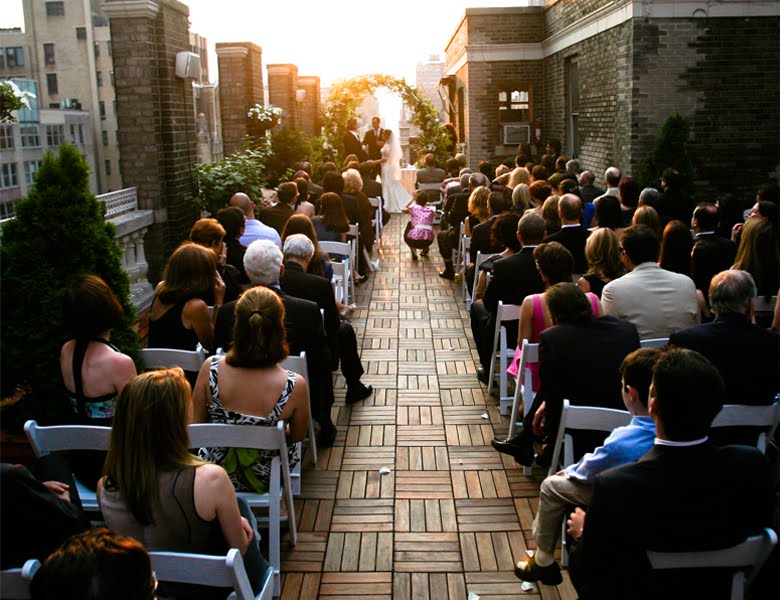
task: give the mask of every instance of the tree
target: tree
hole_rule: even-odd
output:
[[[663,171],[668,168],[672,168],[680,173],[682,184],[685,189],[690,189],[693,183],[694,171],[693,165],[687,153],[686,147],[690,134],[690,126],[687,120],[678,113],[667,118],[653,147],[642,159],[639,166],[638,179],[642,185],[660,189],[660,182]]]
[[[300,162],[309,158],[312,150],[312,145],[304,132],[285,127],[271,132],[271,151],[266,164],[268,181],[275,187],[280,183],[291,179],[295,171],[295,165]]]
[[[133,328],[135,312],[130,300],[129,277],[122,267],[122,254],[115,237],[115,225],[103,221],[101,204],[88,189],[88,166],[75,147],[64,143],[56,156],[47,152],[29,194],[15,206],[16,217],[4,224],[0,249],[0,309],[2,316],[0,335],[0,367],[3,398],[23,386],[30,391],[19,407],[19,417],[50,421],[63,417],[67,408],[59,366],[59,350],[67,338],[63,322],[63,300],[67,291],[82,274],[94,274],[102,278],[116,294],[124,310],[123,322],[112,333],[112,342],[131,357],[136,355],[138,340]]]
[[[255,202],[261,201],[263,187],[267,182],[265,171],[270,152],[270,145],[266,139],[248,139],[244,149],[236,151],[218,163],[197,165],[197,174],[199,186],[199,194],[196,201],[199,209],[215,215],[217,211],[227,205],[230,198],[234,193],[241,192],[247,193]]]

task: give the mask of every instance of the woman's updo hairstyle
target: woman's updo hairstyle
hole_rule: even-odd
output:
[[[284,323],[285,311],[283,303],[276,293],[267,288],[260,286],[247,290],[238,301],[235,308],[233,327],[233,344],[226,356],[226,361],[230,366],[248,368],[258,368],[271,366],[285,359],[289,354]]]

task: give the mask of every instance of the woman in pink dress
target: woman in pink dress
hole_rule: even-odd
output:
[[[527,339],[531,343],[538,343],[540,334],[552,325],[552,321],[544,299],[544,293],[526,296],[521,306],[517,348],[512,363],[506,372],[517,379],[523,339]],[[571,282],[574,265],[574,261],[570,251],[557,242],[542,243],[534,249],[533,256],[537,267],[546,289],[558,283],[565,282]],[[532,388],[535,393],[540,388],[539,363],[527,363],[528,367],[532,374]],[[593,313],[596,317],[603,315],[600,302],[596,295],[588,292],[587,295],[591,303]]]
[[[421,250],[421,256],[427,256],[431,245],[433,241],[433,228],[434,210],[427,206],[427,197],[425,192],[418,189],[413,198],[408,201],[402,208],[403,212],[409,213],[411,218],[404,233],[404,240],[411,250],[411,257],[413,261],[417,261],[417,255],[416,250]]]

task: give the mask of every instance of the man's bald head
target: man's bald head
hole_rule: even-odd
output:
[[[576,194],[565,194],[560,197],[558,204],[559,215],[563,224],[572,224],[579,223],[581,219],[583,210],[583,205],[581,200]]]
[[[254,219],[254,204],[246,193],[239,192],[230,197],[229,205],[237,207],[241,209],[247,219]]]

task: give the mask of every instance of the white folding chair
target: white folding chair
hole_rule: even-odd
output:
[[[353,243],[349,242],[321,241],[319,244],[322,250],[330,254],[336,254],[348,256],[347,275],[345,282],[345,291],[347,292],[343,301],[344,304],[349,304],[349,298],[355,296],[355,287],[353,275],[356,271],[355,264],[355,247]],[[335,261],[332,263],[335,265]]]
[[[628,425],[631,420],[631,414],[626,411],[597,407],[571,405],[569,400],[564,400],[551,463],[548,472],[548,476],[553,475],[560,469],[568,466],[574,463],[573,439],[569,431],[578,430],[602,431],[608,434],[618,427]],[[568,550],[565,537],[566,529],[565,519],[562,525],[561,541],[562,545],[561,564],[568,567]]]
[[[147,370],[151,370],[163,368],[179,367],[186,371],[198,373],[206,357],[206,353],[199,344],[197,350],[191,351],[178,349],[162,348],[144,348],[139,351],[140,355]]]
[[[452,260],[454,268],[459,272],[460,270],[461,254],[462,252],[463,240],[465,233],[465,225],[462,221],[459,226],[458,243],[456,249],[453,250],[452,255]]]
[[[522,400],[523,406],[523,416],[527,415],[534,400],[533,377],[529,364],[539,362],[539,343],[531,343],[524,339],[521,348],[521,356],[518,367],[518,377],[515,382],[515,388],[510,415],[508,438],[513,437],[518,423],[519,404]],[[533,468],[523,466],[523,472],[524,476],[531,476]],[[500,414],[505,414],[506,404],[502,402],[500,406]]]
[[[281,367],[300,375],[305,379],[308,385],[310,381],[308,373],[307,361],[305,352],[301,352],[299,356],[290,355],[280,363]],[[309,423],[309,441],[311,449],[313,464],[317,464],[317,449],[314,425],[313,420],[310,416]],[[293,469],[292,478],[293,494],[300,495],[300,482],[301,472],[300,463]],[[309,407],[309,414],[311,415],[310,389],[307,386],[307,403]]]
[[[737,569],[732,576],[730,595],[730,600],[740,600],[744,598],[746,585],[750,585],[778,542],[777,534],[771,528],[765,528],[759,535],[749,537],[743,542],[731,547],[717,550],[713,550],[689,552],[661,552],[650,550],[646,551],[649,562],[654,570],[679,569],[728,568]]]
[[[333,261],[331,264],[333,271],[332,285],[336,302],[345,304],[349,304],[348,286],[347,282],[349,271],[348,261]]]
[[[25,600],[31,598],[29,589],[30,583],[40,566],[40,562],[36,559],[31,559],[26,561],[22,568],[9,569],[0,571],[0,598],[11,600]]]
[[[440,224],[443,214],[441,207],[442,207],[441,183],[418,183],[416,187],[420,190],[429,191],[435,190],[438,195],[438,200],[428,201],[427,205],[435,209],[433,224]]]
[[[28,420],[24,426],[24,430],[35,454],[39,458],[53,452],[83,450],[108,451],[110,441],[111,427],[83,425],[60,425],[43,427],[38,425],[35,420]],[[74,477],[78,493],[84,510],[92,512],[99,511],[96,493],[88,488]]]
[[[470,308],[470,297],[465,275],[466,270],[468,263],[468,257],[470,253],[471,238],[463,234],[461,237],[460,247],[461,245],[459,263],[457,266],[457,272],[461,274],[462,279],[463,295],[464,301],[466,302],[467,308]]]
[[[237,600],[270,600],[274,595],[274,577],[263,573],[265,578],[260,592],[256,596],[252,591],[241,554],[236,548],[231,548],[225,556],[217,556],[174,552],[154,551],[149,552],[152,568],[157,579],[162,582],[191,584],[212,587],[233,588],[234,592],[228,597]]]
[[[376,212],[375,216],[372,220],[372,225],[374,226],[375,236],[374,246],[377,248],[381,248],[381,233],[384,227],[382,209],[382,197],[369,197],[369,201]]]
[[[488,394],[492,393],[496,373],[499,377],[499,405],[508,407],[513,398],[508,394],[507,375],[507,370],[509,363],[514,356],[515,344],[513,339],[511,349],[507,338],[507,331],[505,323],[511,321],[519,321],[520,315],[520,305],[508,304],[499,301],[497,310],[488,382]],[[498,358],[498,374],[496,371],[496,366]]]
[[[466,307],[469,311],[474,298],[479,274],[479,269],[482,263],[483,263],[488,259],[499,254],[497,253],[488,253],[484,254],[480,251],[477,251],[474,269],[474,277],[472,282],[471,291],[466,300]],[[464,272],[464,281],[465,279],[465,270]]]
[[[724,405],[713,421],[711,428],[746,426],[765,429],[759,433],[756,447],[766,454],[767,439],[772,439],[780,421],[780,400],[776,400],[773,404],[763,406],[741,405]]]
[[[777,302],[777,296],[758,296],[753,299],[755,312],[767,312],[771,313],[774,312]]]
[[[268,509],[269,545],[269,559],[274,568],[274,595],[279,595],[280,588],[281,542],[280,522],[287,518],[290,534],[290,543],[293,547],[297,542],[296,520],[294,507],[284,421],[279,421],[275,427],[264,427],[228,424],[194,424],[189,426],[190,445],[194,448],[204,447],[251,448],[262,450],[276,450],[278,455],[273,458],[268,492],[264,494],[244,492],[238,492],[239,496],[243,497],[251,507],[263,507]],[[281,516],[281,500],[283,494],[287,507],[287,516]],[[261,516],[257,521],[266,522]]]
[[[663,338],[652,338],[640,340],[640,348],[662,348],[668,345],[669,337]]]

